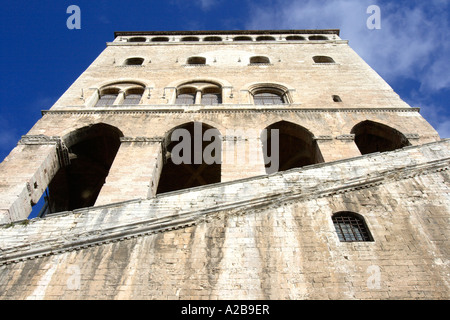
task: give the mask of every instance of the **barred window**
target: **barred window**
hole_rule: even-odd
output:
[[[349,212],[341,212],[333,215],[332,220],[336,230],[338,237],[341,242],[357,242],[374,241],[365,222],[363,217],[357,214]]]
[[[221,95],[217,93],[206,93],[202,95],[202,101],[201,99],[202,104],[209,105],[214,105],[221,104]]]
[[[126,94],[122,104],[127,105],[138,105],[142,97],[143,91],[143,89],[130,89]]]
[[[195,94],[191,93],[186,93],[182,94],[179,94],[176,99],[176,104],[194,104],[195,100]]]
[[[254,103],[257,105],[266,105],[279,104],[283,104],[284,102],[283,97],[280,95],[276,93],[266,92],[261,92],[263,93],[258,93],[254,94]]]
[[[102,92],[95,106],[98,107],[110,106],[113,105],[119,93],[117,89],[112,89],[108,90],[104,90],[104,92]]]

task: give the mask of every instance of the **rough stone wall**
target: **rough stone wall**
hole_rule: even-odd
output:
[[[3,264],[0,268],[0,298],[6,299],[448,299],[450,295],[449,272],[449,249],[450,185],[448,140],[388,153],[369,155],[355,159],[288,171],[265,177],[252,178],[216,186],[195,188],[196,192],[177,192],[149,200],[125,203],[65,213],[44,219],[2,227]],[[375,241],[347,243],[339,241],[331,219],[332,214],[346,210],[362,214]],[[154,229],[144,228],[146,222],[153,222]],[[222,188],[223,192],[214,195],[214,188]],[[223,203],[214,210],[212,202]],[[37,250],[32,255],[33,243]],[[193,212],[189,213],[189,202]],[[252,186],[261,185],[259,190]]]

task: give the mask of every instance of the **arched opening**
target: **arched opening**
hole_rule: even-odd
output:
[[[130,38],[129,37],[128,42],[146,42],[146,38],[144,37],[132,37],[134,38]]]
[[[167,37],[154,37],[156,38],[152,38],[151,41],[152,42],[169,42],[169,38]]]
[[[331,57],[325,56],[314,56],[313,59],[315,63],[335,63],[335,62]]]
[[[313,134],[306,129],[296,124],[285,121],[280,121],[265,128],[261,136],[266,170],[267,174],[290,169],[323,162],[323,158],[316,142],[313,138]]]
[[[203,89],[202,94],[201,103],[205,105],[217,105],[222,103],[222,99],[221,88],[217,86],[213,87],[210,87]]]
[[[134,58],[130,58],[126,59],[124,65],[133,66],[135,66],[142,65],[144,61],[144,58],[141,58],[138,57]]]
[[[127,90],[125,94],[124,99],[122,103],[124,105],[135,105],[139,104],[143,94],[144,90],[143,88],[133,88],[128,90]]]
[[[187,105],[194,104],[195,102],[196,93],[196,89],[192,87],[184,87],[182,88],[177,90],[177,95],[176,99],[175,104],[182,105]]]
[[[288,41],[302,41],[307,40],[304,37],[300,36],[287,36],[286,39]]]
[[[332,219],[338,237],[341,242],[358,242],[373,241],[373,238],[368,228],[364,218],[360,215],[352,212],[340,212],[333,214]]]
[[[206,58],[204,57],[200,57],[197,56],[193,57],[189,57],[187,60],[187,64],[190,65],[205,65],[206,63]]]
[[[102,107],[109,106],[113,105],[119,94],[119,89],[117,88],[104,88],[100,93],[99,98],[95,106],[96,107]]]
[[[270,59],[268,57],[264,56],[254,56],[250,58],[250,64],[270,64]]]
[[[215,42],[222,41],[222,38],[217,36],[208,36],[210,37],[206,37],[202,40],[204,41],[208,41]]]
[[[380,123],[374,122],[369,120],[365,120],[352,128],[351,133],[355,135],[355,142],[362,155],[377,152],[384,152],[396,150],[410,145],[410,143],[406,137],[400,132],[395,129]]]
[[[199,38],[197,37],[184,37],[180,40],[182,41],[191,42],[195,42],[199,41]]]
[[[163,144],[164,156],[164,163],[159,181],[157,194],[220,182],[221,176],[221,139],[220,132],[216,129],[203,123],[197,122],[191,122],[173,129],[166,138]]]
[[[53,213],[58,212],[93,206],[104,183],[120,145],[120,139],[123,135],[118,129],[109,125],[101,123],[82,128],[72,133],[64,140],[67,150],[69,160],[69,164],[60,168],[52,180],[48,187],[48,207],[49,213]]]
[[[328,38],[324,36],[318,35],[312,35],[314,36],[309,36],[309,40],[328,40]]]
[[[256,41],[275,41],[276,39],[274,37],[270,36],[260,36],[256,38]]]
[[[234,37],[233,40],[234,41],[252,41],[254,40],[250,37],[246,36],[236,36],[238,37]]]

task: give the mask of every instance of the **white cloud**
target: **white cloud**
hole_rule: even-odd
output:
[[[349,40],[349,44],[360,56],[389,82],[402,78],[417,79],[425,90],[437,90],[450,87],[450,82],[447,75],[450,46],[446,40],[446,32],[449,26],[447,9],[450,3],[437,0],[424,3],[417,1],[406,2],[409,7],[402,3],[371,0],[338,0],[334,1],[314,0],[298,1],[290,0],[265,3],[252,4],[252,14],[247,29],[330,29],[337,28],[341,30],[341,37]],[[367,13],[367,8],[372,4],[379,5],[381,14],[381,29],[371,30],[367,28],[367,19],[372,15]]]
[[[246,29],[341,29],[341,39],[349,40],[349,45],[376,71],[392,86],[399,80],[413,80],[420,84],[420,90],[408,93],[409,97],[403,97],[427,106],[423,108],[425,118],[436,128],[442,138],[450,137],[450,111],[433,101],[433,94],[440,90],[450,90],[450,66],[449,62],[450,50],[450,43],[447,39],[447,34],[450,27],[448,12],[450,8],[450,0],[409,1],[359,0],[336,0],[332,1],[318,0],[297,1],[293,0],[277,0],[273,1],[260,1],[250,4],[252,14]],[[367,20],[373,12],[367,13],[367,8],[371,5],[376,5],[380,8],[381,18],[381,29],[367,29]]]

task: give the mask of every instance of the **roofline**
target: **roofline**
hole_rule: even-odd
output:
[[[208,31],[204,30],[196,31],[118,31],[114,32],[114,37],[123,36],[152,36],[171,35],[169,36],[178,35],[240,35],[257,34],[261,35],[278,34],[334,34],[339,36],[340,29],[320,29],[316,30],[312,29],[306,29],[302,30],[225,30],[227,31],[219,30],[212,30]]]

